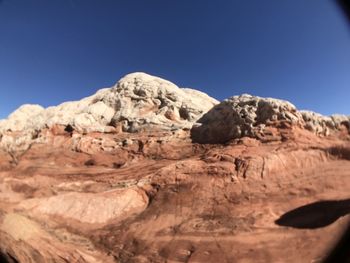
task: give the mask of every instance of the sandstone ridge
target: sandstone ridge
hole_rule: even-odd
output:
[[[264,134],[272,131],[265,127],[277,126],[281,123],[299,126],[321,136],[327,136],[331,131],[350,130],[350,116],[340,115],[325,116],[309,111],[298,111],[294,105],[287,101],[270,98],[263,98],[246,94],[230,97],[220,103],[206,94],[197,90],[185,88],[180,88],[168,81],[145,73],[131,73],[120,79],[114,87],[99,90],[93,95],[79,101],[67,102],[45,109],[39,105],[22,105],[5,120],[0,120],[0,134],[16,133],[17,141],[5,136],[2,141],[1,145],[17,145],[27,144],[37,137],[40,130],[53,128],[57,130],[57,125],[62,130],[75,131],[79,133],[94,132],[134,132],[152,130],[167,130],[192,129],[192,138],[194,142],[205,143],[222,143],[230,140],[247,136],[264,140]]]

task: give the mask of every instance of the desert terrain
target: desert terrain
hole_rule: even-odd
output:
[[[119,80],[115,86],[100,90],[94,95],[76,102],[69,102],[45,109],[38,105],[24,105],[0,123],[0,250],[2,259],[8,262],[240,262],[322,262],[346,229],[350,215],[350,117],[341,115],[324,116],[308,111],[300,111],[292,104],[282,100],[258,97],[245,94],[232,97],[220,102],[199,91],[180,88],[168,81],[143,73],[132,73]]]

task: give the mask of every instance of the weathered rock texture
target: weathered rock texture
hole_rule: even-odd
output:
[[[99,90],[96,94],[78,101],[64,103],[58,106],[52,107],[45,109],[38,105],[23,105],[8,117],[8,119],[2,122],[0,127],[0,131],[20,131],[39,130],[43,128],[49,128],[56,125],[70,126],[80,132],[104,132],[113,131],[113,128],[121,124],[123,131],[133,132],[151,127],[162,130],[169,129],[190,128],[194,122],[218,102],[214,99],[203,93],[195,90],[178,88],[175,84],[163,79],[143,73],[133,73],[121,78],[114,87]]]
[[[317,135],[321,135],[328,136],[331,131],[338,130],[350,130],[350,116],[340,115],[323,116],[323,115],[314,112],[308,111],[300,111],[305,122],[305,128],[317,134]]]
[[[9,116],[7,120],[0,121],[0,148],[6,148],[12,153],[15,149],[25,151],[33,142],[40,143],[47,142],[47,137],[37,134],[44,129],[50,129],[58,132],[75,131],[79,133],[94,132],[135,132],[147,130],[176,130],[185,128],[190,129],[193,123],[218,102],[202,92],[190,89],[180,89],[174,84],[166,80],[143,73],[133,73],[121,78],[114,87],[99,90],[96,94],[78,101],[66,102],[56,106],[45,109],[38,105],[23,105]]]
[[[350,117],[341,115],[335,115],[328,117],[316,113],[305,111],[298,111],[294,105],[289,102],[282,100],[270,98],[264,98],[245,94],[238,96],[234,96],[225,100],[214,107],[202,117],[198,120],[197,124],[192,127],[192,137],[195,142],[204,143],[224,143],[230,140],[240,138],[246,136],[263,140],[280,139],[281,135],[273,134],[273,127],[284,128],[289,128],[293,126],[303,127],[319,135],[328,135],[332,131],[338,131],[344,128],[350,132]]]
[[[306,112],[298,112],[290,102],[244,95],[233,97],[215,106],[217,101],[198,91],[178,88],[170,82],[141,73],[124,76],[114,88],[101,90],[91,97],[82,100],[44,109],[39,106],[23,106],[0,124],[0,259],[12,262],[287,262],[315,262],[323,259],[344,228],[349,217],[350,161],[350,143],[348,117],[340,116],[325,117]],[[326,202],[327,207],[312,204],[321,200],[342,200],[338,202]]]

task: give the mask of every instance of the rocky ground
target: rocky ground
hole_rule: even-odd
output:
[[[100,90],[97,94],[78,102],[71,102],[47,109],[27,104],[0,123],[0,245],[1,257],[9,262],[321,262],[343,233],[350,216],[350,154],[349,117],[338,115],[326,117],[310,112],[298,111],[290,102],[244,95],[232,97],[220,103],[205,94],[189,89],[180,89],[173,83],[142,73],[135,73],[126,76],[110,89]]]

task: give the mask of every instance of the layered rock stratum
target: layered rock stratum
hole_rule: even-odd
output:
[[[95,94],[79,101],[65,103],[46,109],[38,105],[23,105],[0,124],[0,258],[9,262],[320,262],[340,236],[349,218],[350,162],[350,118],[344,115],[323,116],[309,111],[300,111],[288,101],[247,95],[234,96],[220,102],[197,90],[181,88],[166,80],[143,73],[132,73],[119,80],[115,86],[100,90]]]

